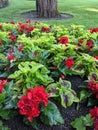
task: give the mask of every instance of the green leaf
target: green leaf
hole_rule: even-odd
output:
[[[38,125],[36,119],[32,119],[34,120],[31,122],[29,122],[27,118],[24,117],[23,121],[26,125],[30,126],[30,125],[34,127],[32,128],[36,128],[34,129],[38,130]]]
[[[0,105],[4,100],[6,95],[7,94],[4,93],[0,94]]]
[[[86,126],[85,128],[84,123],[81,118],[76,118],[75,121],[74,120],[71,124],[73,128],[76,128],[76,130],[86,130]]]
[[[12,81],[8,83],[5,89],[6,89],[7,93],[10,93],[13,88],[13,81]]]
[[[0,110],[0,116],[4,119],[9,119],[10,118],[10,114],[12,114],[11,110]]]
[[[86,130],[87,125],[88,126],[92,126],[93,125],[93,121],[90,116],[90,114],[85,115],[87,116],[81,116],[78,118],[76,118],[72,123],[71,121],[71,126],[77,130]]]
[[[82,90],[80,93],[80,101],[86,100],[86,99],[92,95],[92,93],[90,91],[86,90]]]
[[[49,103],[47,107],[43,108],[42,113],[40,117],[41,121],[46,124],[52,126],[52,125],[63,124],[64,122],[64,121],[57,107],[54,103],[50,102]]]

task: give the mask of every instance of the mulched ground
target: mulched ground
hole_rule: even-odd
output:
[[[39,119],[39,130],[74,130],[70,125],[71,122],[77,117],[82,116],[80,115],[85,115],[89,112],[89,108],[87,108],[85,104],[81,104],[79,109],[77,112],[76,108],[76,104],[74,104],[70,107],[66,108],[66,109],[61,107],[59,104],[59,103],[56,102],[57,105],[63,117],[65,122],[64,125],[60,125],[51,127],[43,124],[42,124]],[[4,125],[5,124],[11,128],[11,130],[35,130],[34,128],[30,126],[26,126],[22,121],[22,117],[21,116],[17,116],[13,119],[11,119],[7,121],[4,121]],[[72,89],[73,89],[78,93],[80,90],[81,89],[77,86],[85,84],[84,81],[84,79],[82,79],[78,76],[67,76],[66,79],[70,81],[71,81],[72,85]],[[91,127],[89,128],[86,129],[88,130],[92,130],[95,128]]]
[[[27,12],[21,14],[24,19],[30,19],[36,21],[49,20],[60,20],[73,18],[73,15],[62,13],[58,16],[54,18],[39,18],[36,12],[37,11],[32,11],[34,10]]]

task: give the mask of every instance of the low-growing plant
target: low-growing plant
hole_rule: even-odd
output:
[[[0,23],[0,115],[1,119],[7,119],[11,118],[16,115],[19,114],[24,117],[24,122],[29,125],[31,125],[38,130],[37,119],[40,119],[43,123],[51,125],[63,124],[64,121],[55,103],[50,100],[52,99],[59,102],[65,109],[71,106],[74,102],[79,104],[84,102],[86,100],[88,106],[93,107],[96,103],[96,106],[90,111],[91,119],[89,114],[85,117],[82,116],[74,121],[73,120],[72,126],[78,130],[80,127],[85,130],[87,125],[88,126],[92,125],[92,117],[94,121],[95,130],[97,130],[97,116],[93,115],[94,112],[97,111],[98,85],[98,28],[93,28],[87,29],[83,26],[71,25],[70,27],[51,25],[51,26],[42,23],[36,22],[33,25],[30,20],[26,20],[26,23],[19,22],[15,23],[13,21],[6,23]],[[74,87],[72,90],[70,81],[66,80],[66,75],[77,75],[82,77],[80,78],[85,78],[89,85],[82,87],[80,93],[75,92]],[[1,122],[0,128],[3,124]],[[5,127],[4,125],[4,129],[8,129]]]

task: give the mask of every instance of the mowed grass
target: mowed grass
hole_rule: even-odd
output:
[[[58,0],[58,6],[59,12],[66,13],[70,14],[74,16],[72,19],[62,20],[47,20],[41,21],[44,23],[60,25],[67,25],[65,26],[72,24],[85,25],[87,27],[98,27],[98,0]],[[5,8],[0,9],[0,22],[5,22],[14,20],[15,22],[22,21],[26,21],[22,18],[21,13],[32,10],[35,10],[36,8],[35,0],[9,0],[9,6]]]

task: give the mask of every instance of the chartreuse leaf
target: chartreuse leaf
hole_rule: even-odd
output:
[[[78,118],[76,118],[72,123],[71,121],[71,126],[77,130],[86,130],[87,125],[88,126],[92,126],[93,124],[93,119],[91,119],[90,114],[85,115],[87,116],[81,116]]]
[[[52,125],[63,124],[64,122],[64,121],[56,105],[50,101],[49,102],[48,106],[43,108],[42,111],[42,113],[40,117],[41,121],[46,124],[52,126]]]
[[[26,61],[28,62],[21,62],[18,66],[18,70],[14,72],[14,73],[9,76],[9,78],[14,78],[15,80],[15,85],[20,85],[21,83],[23,87],[28,88],[32,86],[33,87],[37,86],[35,85],[41,85],[39,84],[46,86],[50,83],[54,81],[53,80],[49,75],[48,77],[49,71],[44,65],[43,65],[39,63],[33,61],[31,62]]]

